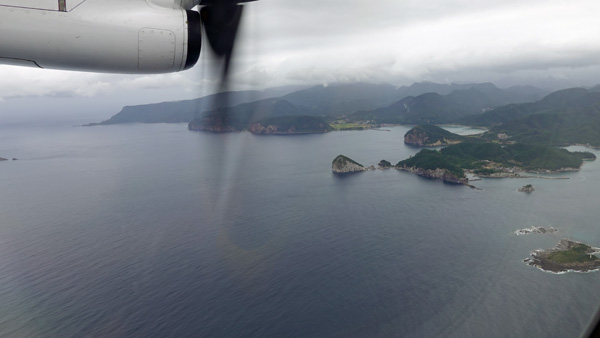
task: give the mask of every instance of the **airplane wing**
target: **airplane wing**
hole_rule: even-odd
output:
[[[56,69],[122,73],[165,73],[179,71],[190,68],[197,62],[200,50],[201,32],[199,13],[191,10],[186,10],[181,7],[182,0],[173,1],[159,0],[152,1],[140,0],[0,0],[0,28],[3,32],[0,36],[0,63],[14,64]]]

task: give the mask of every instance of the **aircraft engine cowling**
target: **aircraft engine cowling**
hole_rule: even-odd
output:
[[[145,74],[175,72],[193,67],[198,60],[201,46],[201,27],[200,16],[198,12],[170,6],[162,6],[154,2],[135,0],[86,0],[69,10],[51,10],[6,5],[0,0],[0,31],[0,63],[32,66],[43,68],[122,73]]]

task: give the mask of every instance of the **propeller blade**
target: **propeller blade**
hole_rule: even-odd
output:
[[[243,7],[234,2],[234,3],[224,1],[223,3],[218,3],[206,6],[201,9],[201,17],[207,39],[212,49],[217,56],[223,60],[223,71],[221,77],[222,82],[226,82],[229,72],[231,59],[233,54],[237,32],[243,11]]]
[[[225,108],[230,106],[230,92],[228,79],[234,50],[236,37],[243,12],[243,6],[239,4],[256,0],[202,0],[200,3],[200,15],[206,38],[217,59],[221,60],[222,64],[222,70],[219,87],[217,90],[217,95],[213,97],[213,107],[222,108],[226,111],[221,113],[215,122],[217,130],[226,131],[232,128],[233,118]]]

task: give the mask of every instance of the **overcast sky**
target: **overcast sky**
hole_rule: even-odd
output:
[[[233,79],[240,89],[269,87],[292,84],[322,84],[353,81],[386,82],[398,85],[408,85],[416,81],[453,82],[493,82],[502,87],[519,84],[529,84],[544,87],[559,87],[600,84],[600,1],[594,0],[430,0],[262,0],[247,5],[238,47]],[[210,73],[211,64],[203,53],[200,63],[191,70],[175,74],[144,76],[98,74],[32,69],[0,65],[0,98],[6,101],[16,97],[75,97],[134,104],[195,97],[214,91],[215,84]]]

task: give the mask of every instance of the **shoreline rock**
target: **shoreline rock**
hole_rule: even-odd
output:
[[[422,177],[433,179],[440,179],[444,182],[452,184],[468,185],[468,178],[460,178],[451,173],[446,169],[434,169],[436,170],[411,167],[397,167],[398,169],[410,172]]]
[[[558,232],[559,231],[555,228],[551,227],[547,228],[545,228],[541,226],[531,226],[533,227],[516,230],[514,233],[517,235],[539,234],[550,234]]]

